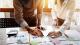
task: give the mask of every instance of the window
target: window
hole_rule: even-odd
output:
[[[0,0],[0,8],[13,8],[13,0]]]
[[[11,15],[10,14],[14,11],[13,6],[13,0],[0,0],[0,18],[10,18]],[[12,15],[13,15],[13,14],[12,13]]]

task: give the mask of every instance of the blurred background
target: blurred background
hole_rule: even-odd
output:
[[[29,38],[26,37],[26,33],[24,31],[24,33],[19,30],[21,30],[20,26],[16,23],[14,17],[14,13],[13,0],[0,0],[0,30],[1,30],[3,31],[0,31],[1,33],[0,32],[1,36],[6,37],[2,39],[4,40],[8,39],[7,40],[8,45],[12,44],[10,45],[14,44],[13,45],[19,45],[15,43],[17,42],[20,43],[21,43],[23,44],[18,44],[21,45],[25,45],[26,42],[29,42],[28,38],[29,40]],[[54,20],[51,20],[57,16],[57,15],[53,13],[57,13],[55,12],[56,10],[55,0],[42,0],[43,4],[43,8],[42,6],[43,10],[42,19],[42,23],[41,21],[42,26],[46,28],[46,25],[48,25],[48,26],[53,24],[51,22]],[[68,9],[72,9],[72,13],[68,14],[71,15],[75,16],[73,17],[69,17],[72,18],[76,19],[72,21],[74,22],[70,23],[71,25],[70,26],[70,30],[71,30],[74,32],[71,33],[70,31],[67,33],[65,34],[67,34],[70,36],[74,35],[72,36],[75,37],[79,36],[80,32],[79,28],[80,30],[79,25],[80,27],[80,0],[73,0],[75,1],[74,6],[73,4],[71,8]],[[72,44],[70,45],[80,45],[80,41],[74,41],[78,43],[76,44],[74,42],[70,41],[61,41],[63,42],[59,45],[68,45]],[[62,37],[60,38],[58,39],[60,40],[66,40]],[[34,37],[32,38],[38,38],[35,40],[40,40],[41,38]],[[79,31],[79,33],[78,33],[75,31],[74,30],[74,29]],[[64,16],[60,16],[60,17],[65,18],[65,14]],[[69,4],[72,4],[73,2],[72,0]],[[37,45],[37,42],[33,42],[32,40],[32,43],[36,43]],[[3,43],[5,41],[0,41],[1,42]],[[5,44],[1,44],[0,42],[0,45],[4,45]],[[49,42],[49,45],[53,45],[51,44]],[[49,15],[53,15],[52,16],[48,16]],[[67,6],[69,7],[70,5]],[[44,45],[45,45],[45,43],[43,44]],[[48,45],[48,43],[46,44],[47,45]],[[69,43],[70,43],[70,44],[66,44]],[[46,16],[44,15],[48,15]],[[70,33],[71,35],[69,35]],[[46,37],[45,39],[47,39]],[[36,39],[32,39],[34,40]],[[28,41],[26,41],[27,39]],[[20,35],[17,35],[18,34]],[[76,34],[78,35],[75,35]]]

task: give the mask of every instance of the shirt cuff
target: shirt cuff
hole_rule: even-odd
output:
[[[21,22],[20,26],[23,28],[28,27],[29,27],[29,26],[26,21],[22,21],[24,22]]]

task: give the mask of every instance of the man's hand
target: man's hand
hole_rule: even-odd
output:
[[[43,34],[40,29],[37,28],[33,29],[29,29],[31,28],[27,29],[29,31],[27,32],[35,36],[42,37],[43,35]]]
[[[57,38],[63,35],[62,34],[61,32],[51,32],[47,35],[52,38]]]

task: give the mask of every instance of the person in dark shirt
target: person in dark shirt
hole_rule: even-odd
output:
[[[40,23],[42,11],[42,4],[41,0],[13,0],[14,11],[15,17],[16,22],[23,28],[27,30],[30,34],[37,36],[43,36],[42,32],[37,28],[34,30],[29,27],[33,27],[35,26],[39,27],[40,25]],[[37,14],[34,14],[34,10],[36,10],[37,8]]]

